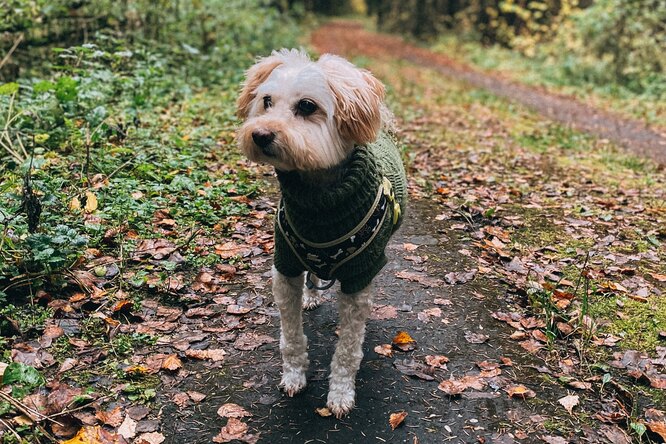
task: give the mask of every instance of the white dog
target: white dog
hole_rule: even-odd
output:
[[[315,63],[302,51],[283,49],[261,59],[248,70],[238,102],[238,116],[245,120],[237,135],[239,145],[249,159],[275,166],[282,193],[275,225],[275,251],[273,273],[273,295],[280,312],[281,326],[280,348],[283,361],[283,373],[280,387],[291,397],[305,388],[308,363],[306,338],[302,324],[302,308],[312,308],[319,303],[318,291],[330,287],[335,280],[340,281],[339,310],[339,340],[332,360],[327,406],[339,419],[354,407],[356,374],[361,362],[366,320],[371,310],[371,281],[386,263],[385,247],[391,235],[401,223],[406,198],[406,177],[399,153],[389,126],[390,114],[383,105],[384,87],[370,72],[358,68],[342,58],[326,54]],[[321,280],[330,281],[326,287],[319,287]]]

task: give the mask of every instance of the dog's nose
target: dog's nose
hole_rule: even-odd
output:
[[[275,139],[275,133],[271,131],[260,129],[261,130],[256,130],[252,132],[252,139],[256,145],[263,149],[267,148]]]

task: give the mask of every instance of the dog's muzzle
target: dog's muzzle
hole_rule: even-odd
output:
[[[275,156],[273,142],[276,136],[274,132],[268,130],[260,129],[252,132],[252,138],[254,142],[261,150],[265,155],[271,157]]]

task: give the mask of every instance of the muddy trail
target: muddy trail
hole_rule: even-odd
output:
[[[226,402],[241,405],[253,415],[248,421],[251,430],[265,443],[356,443],[387,442],[402,443],[479,442],[510,443],[515,433],[531,442],[545,433],[541,427],[544,421],[565,421],[566,412],[555,402],[567,393],[559,384],[546,383],[538,371],[543,362],[527,353],[507,337],[513,331],[491,317],[492,312],[505,309],[512,302],[501,285],[483,277],[448,286],[441,278],[451,272],[462,275],[476,270],[474,262],[458,251],[466,247],[447,221],[437,220],[433,207],[423,200],[410,204],[408,218],[389,246],[389,263],[377,279],[373,313],[368,323],[363,362],[357,380],[357,405],[350,415],[341,420],[319,416],[315,410],[325,406],[330,362],[336,340],[337,313],[334,294],[328,292],[326,303],[304,315],[310,360],[307,389],[291,399],[277,389],[282,367],[277,342],[266,344],[253,351],[238,352],[220,342],[229,353],[221,369],[189,368],[192,374],[170,390],[206,393],[206,399],[195,406],[180,408],[166,397],[162,415],[163,432],[169,442],[209,443],[221,430],[217,409]],[[264,303],[253,311],[268,315],[268,321],[253,333],[278,337],[279,320],[266,286],[261,292]],[[416,350],[406,352],[394,350],[392,358],[378,354],[375,348],[390,343],[398,331],[407,331],[417,342]],[[449,379],[466,379],[472,387],[457,396],[449,396],[438,388],[439,382]],[[521,385],[538,392],[539,402],[528,402],[521,396],[508,396],[511,389]],[[389,424],[390,413],[408,412],[404,423],[393,432]],[[227,296],[236,297],[254,289],[241,286]],[[439,358],[439,366],[431,367],[425,363]],[[254,271],[268,277],[269,267]],[[199,333],[190,329],[191,338]],[[206,326],[215,330],[214,322]],[[414,265],[422,260],[429,264]]]
[[[330,52],[350,57],[368,55],[373,57],[399,59],[435,70],[448,77],[466,82],[473,86],[485,89],[496,95],[527,106],[545,117],[598,137],[610,140],[638,155],[650,158],[660,164],[666,164],[666,135],[638,121],[627,119],[582,103],[574,98],[550,93],[538,88],[520,84],[498,76],[480,72],[438,53],[408,43],[396,36],[368,32],[358,23],[346,21],[332,21],[316,30],[312,35],[312,45],[321,53]]]

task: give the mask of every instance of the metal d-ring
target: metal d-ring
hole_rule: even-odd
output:
[[[329,281],[328,282],[325,286],[319,287],[315,285],[311,278],[312,272],[308,270],[306,277],[306,282],[305,284],[307,288],[308,289],[313,290],[311,289],[320,290],[326,290],[332,287],[334,284],[336,280],[335,278]]]

